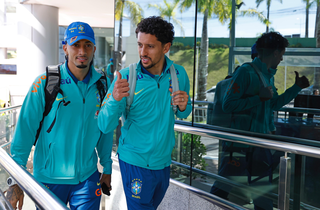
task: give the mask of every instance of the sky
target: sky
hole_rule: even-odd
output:
[[[270,19],[271,23],[270,27],[284,35],[301,34],[301,37],[305,37],[305,21],[306,17],[305,12],[305,3],[301,0],[282,0],[282,4],[277,0],[272,0],[270,10]],[[256,17],[244,17],[238,16],[236,19],[236,37],[256,37],[261,33],[265,32],[266,28]],[[181,14],[178,9],[176,12],[176,17],[182,24],[184,31],[185,31],[184,36],[189,37],[193,37],[194,33],[195,23],[194,19],[195,15],[195,7],[192,7]],[[208,33],[209,37],[229,37],[228,24],[222,25],[217,18],[213,17],[208,22]],[[140,4],[144,12],[144,18],[153,15],[158,15],[157,9],[152,8],[148,8],[149,0],[132,0]],[[309,37],[314,37],[315,19],[316,7],[315,5],[310,8],[309,15]],[[246,4],[241,6],[240,10],[244,10],[252,8],[256,8],[255,0],[242,0]],[[197,30],[197,37],[201,37],[203,19],[203,15],[198,13]],[[125,18],[123,22],[123,36],[129,36],[130,33],[129,28],[130,21]],[[256,9],[262,13],[267,16],[266,2],[265,1]],[[179,37],[183,36],[182,31],[179,26],[174,24],[175,30],[175,36]],[[164,6],[163,0],[156,0],[151,3]],[[115,21],[115,33],[118,34],[119,28],[119,22]],[[173,0],[167,0],[167,2],[173,2]],[[126,10],[124,15],[128,14]]]

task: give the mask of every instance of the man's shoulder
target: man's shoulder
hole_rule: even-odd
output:
[[[123,75],[128,75],[130,70],[130,68],[128,67],[125,68],[120,70],[120,73]]]

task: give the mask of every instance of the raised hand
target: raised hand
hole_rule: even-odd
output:
[[[270,100],[273,96],[273,92],[274,94],[272,87],[273,86],[270,86],[266,87],[261,87],[259,93],[260,100],[263,102],[264,101]]]
[[[116,72],[117,76],[117,79],[114,85],[114,88],[112,93],[113,97],[116,101],[121,101],[123,97],[125,97],[129,96],[129,94],[128,92],[130,88],[129,89],[129,84],[126,79],[122,79],[122,77],[119,71]]]
[[[172,94],[173,98],[173,105],[178,105],[180,111],[184,111],[186,108],[188,101],[189,96],[188,96],[186,92],[182,91],[177,91],[173,93],[171,92],[173,91],[172,88],[169,88],[169,90]]]
[[[310,85],[309,81],[305,76],[299,77],[299,73],[296,71],[295,72],[296,76],[295,80],[295,84],[299,86],[301,89],[309,87]]]

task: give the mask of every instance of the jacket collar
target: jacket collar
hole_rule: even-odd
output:
[[[86,76],[84,80],[88,80],[88,82],[86,82],[88,85],[89,88],[92,84],[94,84],[99,80],[102,75],[96,71],[96,70],[93,65],[91,65],[88,75]],[[71,75],[70,75],[68,71],[69,71],[67,64],[67,63],[66,61],[63,65],[64,68],[67,74],[69,75],[73,78],[74,76],[70,71]],[[76,84],[76,81],[75,82]]]

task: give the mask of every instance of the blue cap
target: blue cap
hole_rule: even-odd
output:
[[[113,62],[113,58],[110,58],[110,62]]]
[[[89,24],[82,22],[72,22],[67,28],[64,35],[64,42],[61,43],[66,44],[65,41],[67,41],[68,45],[72,45],[78,41],[84,39],[86,39],[90,41],[95,45],[94,31],[93,30]]]
[[[258,54],[258,52],[256,48],[256,42],[251,48],[251,54]]]

